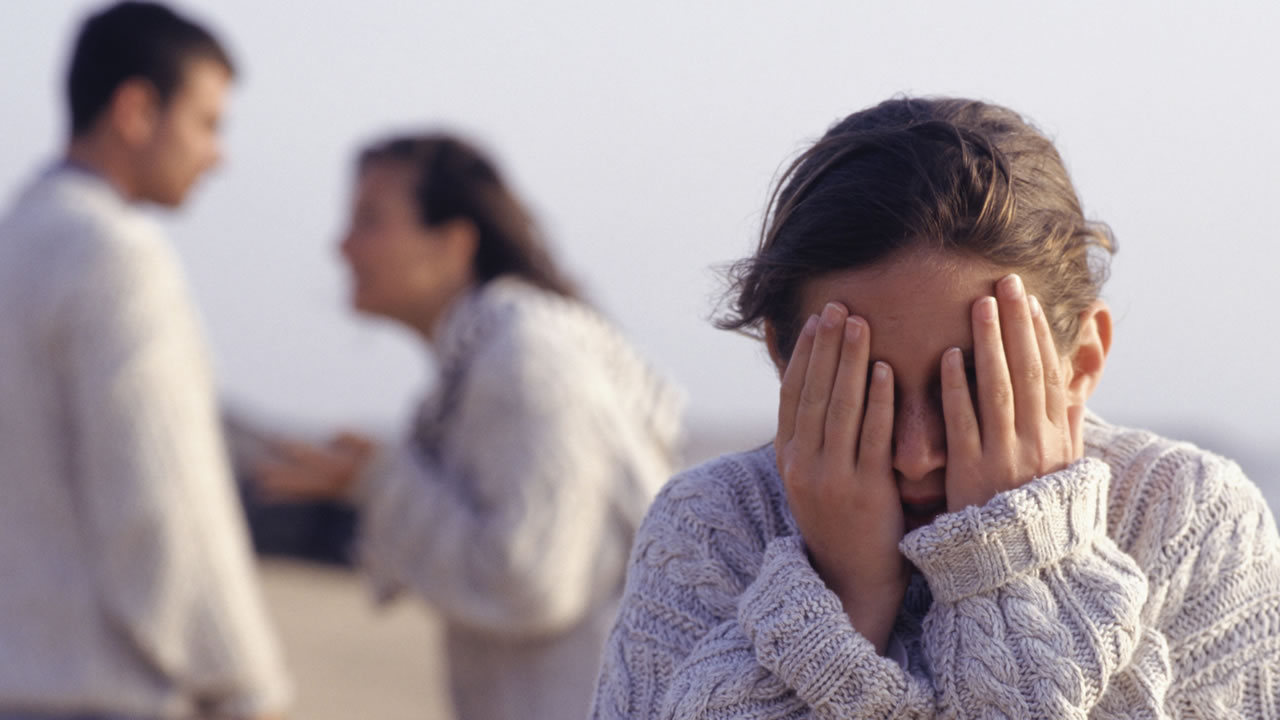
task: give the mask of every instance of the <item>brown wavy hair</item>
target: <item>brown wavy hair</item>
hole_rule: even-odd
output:
[[[357,167],[362,173],[370,164],[390,161],[406,164],[416,174],[414,196],[420,221],[424,226],[432,227],[457,219],[469,220],[477,228],[478,240],[473,270],[477,281],[482,284],[502,275],[516,276],[534,285],[568,298],[581,299],[576,286],[557,265],[531,215],[504,181],[493,162],[477,148],[456,136],[442,133],[393,137],[368,146],[358,156]]]
[[[805,282],[824,274],[866,266],[908,247],[931,247],[979,258],[1019,273],[1041,301],[1060,349],[1072,348],[1079,329],[1079,313],[1098,297],[1117,243],[1106,224],[1087,220],[1061,157],[1050,140],[1017,113],[997,105],[965,99],[895,98],[846,117],[791,163],[778,182],[770,200],[756,253],[729,268],[728,308],[715,325],[761,337],[765,320],[774,327],[781,357],[790,357],[800,326],[800,294]]]

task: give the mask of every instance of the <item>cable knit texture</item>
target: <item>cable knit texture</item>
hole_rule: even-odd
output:
[[[198,705],[236,717],[283,709],[289,692],[278,649],[258,589],[244,525],[223,444],[205,345],[175,256],[159,230],[100,178],[62,167],[44,175],[22,194],[0,225],[0,583],[0,712],[92,713],[151,718],[192,717]]]
[[[449,668],[457,714],[461,720],[583,717],[587,711],[602,648],[621,594],[628,551],[647,505],[674,468],[681,396],[646,367],[619,334],[590,309],[512,278],[499,278],[464,297],[450,309],[434,342],[440,379],[428,395],[406,444],[378,462],[361,484],[363,511],[359,555],[384,597],[406,587],[436,607],[446,621]]]
[[[876,654],[874,647],[853,629],[837,598],[814,572],[787,506],[771,446],[718,459],[680,474],[659,494],[636,539],[619,616],[606,648],[592,713],[593,718],[1127,718],[1280,719],[1280,537],[1262,496],[1235,464],[1190,445],[1107,424],[1091,414],[1086,419],[1087,458],[975,507],[945,515],[905,536],[900,548],[916,567],[893,631],[908,656],[905,665]]]

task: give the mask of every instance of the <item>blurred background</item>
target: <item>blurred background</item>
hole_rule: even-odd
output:
[[[439,127],[462,131],[496,155],[595,304],[618,323],[654,363],[689,392],[690,460],[763,442],[771,435],[777,381],[755,342],[713,329],[708,321],[723,289],[718,269],[751,251],[772,180],[792,155],[842,115],[898,93],[964,95],[1003,103],[1027,115],[1058,142],[1090,217],[1110,222],[1121,247],[1105,295],[1117,317],[1115,348],[1092,408],[1110,420],[1186,438],[1237,459],[1280,511],[1280,389],[1274,362],[1280,355],[1280,285],[1274,278],[1280,255],[1272,209],[1280,184],[1280,96],[1273,87],[1280,62],[1280,4],[1106,1],[1047,4],[1002,1],[858,3],[810,2],[488,2],[444,3],[205,0],[174,5],[214,27],[235,54],[242,72],[229,109],[225,166],[199,189],[185,214],[163,217],[181,254],[207,324],[228,409],[251,427],[324,434],[343,426],[390,434],[403,425],[429,377],[429,361],[410,337],[350,314],[336,246],[348,210],[354,148],[393,130]],[[349,717],[377,699],[381,717],[443,717],[431,615],[418,605],[375,615],[356,581],[343,572],[274,561],[267,565],[268,588],[302,687],[300,717]],[[62,81],[73,30],[92,2],[47,0],[0,3],[0,85],[6,113],[0,140],[0,192],[8,194],[58,151],[65,137]]]

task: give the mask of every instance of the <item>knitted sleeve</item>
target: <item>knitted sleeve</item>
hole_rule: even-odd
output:
[[[764,540],[765,514],[758,507],[768,501],[749,497],[745,506],[727,498],[752,484],[748,478],[701,478],[693,471],[693,482],[676,480],[655,501],[634,545],[622,607],[604,653],[592,716],[600,720],[630,718],[795,718],[930,717],[933,697],[926,681],[906,674],[895,661],[877,655],[873,646],[853,629],[836,596],[828,590],[809,564],[799,537],[788,534]]]
[[[626,549],[609,552],[611,525],[609,486],[620,472],[599,411],[609,397],[590,361],[555,346],[546,329],[515,323],[480,351],[468,369],[450,423],[448,445],[431,454],[411,443],[403,448],[365,486],[358,549],[361,562],[384,596],[402,587],[418,593],[453,623],[510,635],[551,634],[571,626],[617,586]]]
[[[1066,469],[996,496],[988,504],[945,515],[903,539],[902,550],[927,578],[935,601],[924,623],[924,647],[934,675],[939,709],[949,717],[1149,717],[1168,717],[1164,700],[1173,679],[1167,644],[1159,629],[1143,621],[1142,611],[1149,592],[1147,576],[1107,535],[1108,466],[1098,460],[1084,459]]]
[[[64,376],[72,441],[67,460],[75,465],[77,508],[85,544],[93,558],[104,615],[165,682],[205,706],[239,717],[283,709],[290,694],[279,651],[262,602],[224,447],[203,339],[174,256],[163,240],[147,227],[136,232],[80,244],[69,238],[67,256],[50,281],[62,289],[56,304],[59,373]]]

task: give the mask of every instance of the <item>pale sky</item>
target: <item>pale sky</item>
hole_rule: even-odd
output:
[[[1280,384],[1277,380],[1280,245],[1274,219],[1280,161],[1280,94],[1273,88],[1280,63],[1280,3],[1258,1],[1215,7],[1203,2],[842,2],[486,2],[448,3],[208,0],[178,5],[216,28],[244,70],[229,109],[226,165],[198,189],[185,213],[163,218],[184,261],[208,328],[225,397],[253,416],[321,429],[350,424],[396,427],[427,383],[428,359],[414,338],[346,310],[346,278],[335,251],[349,200],[352,155],[359,145],[393,130],[445,127],[461,131],[490,150],[542,221],[563,261],[653,363],[687,390],[690,423],[704,431],[770,434],[777,382],[755,343],[714,329],[706,320],[722,287],[714,268],[751,252],[770,182],[785,160],[841,116],[897,93],[965,95],[999,102],[1024,113],[1057,140],[1090,217],[1110,222],[1121,245],[1105,295],[1118,317],[1113,353],[1092,407],[1112,421],[1187,435],[1240,459],[1252,473],[1280,469]],[[51,0],[0,5],[0,86],[6,111],[0,142],[0,189],[6,197],[58,152],[66,132],[61,84],[70,38],[88,3]],[[1254,476],[1277,500],[1280,479]]]

